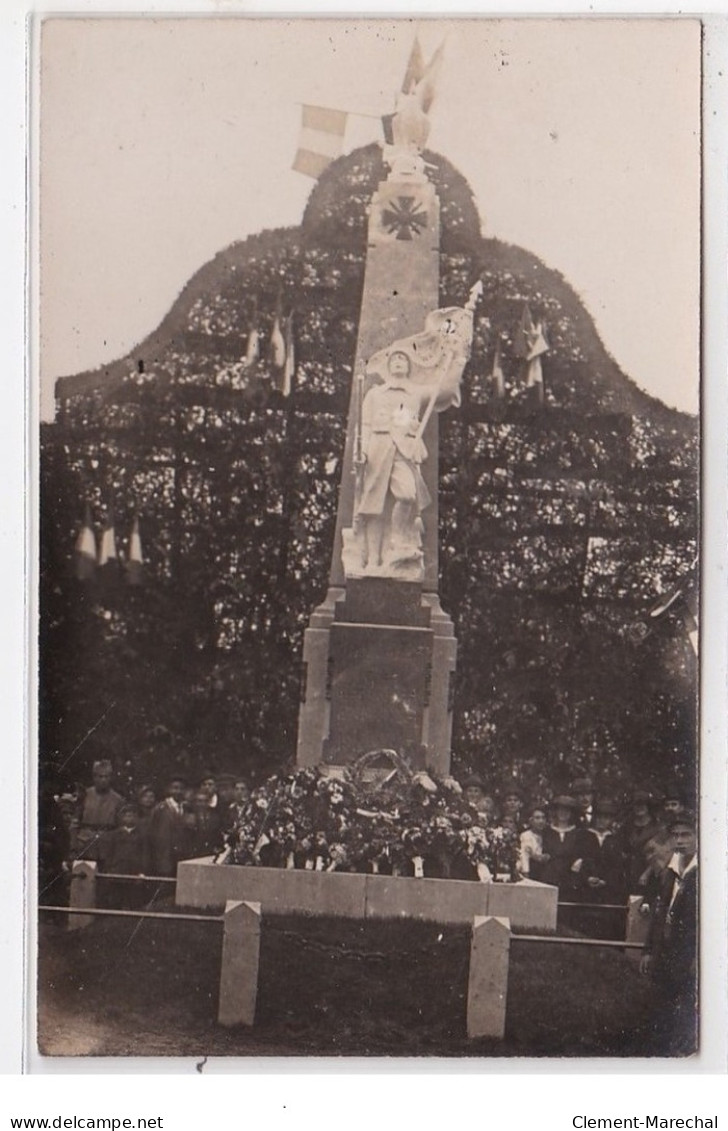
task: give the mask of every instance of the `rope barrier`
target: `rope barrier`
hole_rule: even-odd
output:
[[[619,940],[610,940],[549,936],[523,935],[511,934],[511,940],[521,942],[535,942],[574,945],[609,947],[623,949],[643,949],[643,944]]]
[[[223,924],[224,916],[210,916],[141,911],[117,909],[83,908],[48,905],[39,905],[38,912],[46,912],[92,916],[128,917],[140,919],[147,918],[199,922],[211,922]]]
[[[102,873],[98,871],[95,876],[96,880],[104,879],[145,882],[176,884],[176,878],[172,877],[160,877],[151,875],[141,874],[132,875],[128,874]],[[87,878],[82,874],[81,878]]]
[[[440,955],[467,945],[468,940],[463,936],[406,951],[360,951],[341,945],[323,943],[294,931],[276,927],[264,920],[264,931],[286,938],[297,945],[326,954],[356,958],[362,960],[387,961],[410,960],[417,957]],[[76,908],[48,905],[39,905],[38,910],[44,912],[98,916],[123,917],[140,919],[144,918],[224,924],[224,916],[212,916],[114,909]],[[519,942],[536,942],[552,944],[608,947],[623,949],[643,949],[643,944],[625,941],[554,936],[510,934],[511,940]]]
[[[593,910],[618,910],[626,913],[629,909],[627,904],[601,904],[559,901],[557,905],[558,908],[577,908]]]

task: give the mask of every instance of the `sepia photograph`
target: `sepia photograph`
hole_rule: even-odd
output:
[[[37,22],[38,144],[38,679],[32,781],[38,795],[34,902],[35,1053],[40,1059],[160,1057],[525,1058],[692,1058],[701,1052],[698,952],[701,251],[701,20],[692,18],[320,18],[47,16]]]

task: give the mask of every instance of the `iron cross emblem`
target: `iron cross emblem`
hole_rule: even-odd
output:
[[[396,234],[397,240],[411,240],[414,236],[418,236],[427,225],[427,214],[418,204],[415,197],[399,196],[396,201],[382,211],[382,224],[388,234]]]

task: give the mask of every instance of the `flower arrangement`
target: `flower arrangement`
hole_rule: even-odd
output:
[[[423,771],[412,773],[404,760],[391,751],[377,752],[380,762],[389,760],[390,769],[373,769],[370,755],[335,777],[318,768],[307,768],[271,777],[251,794],[249,804],[226,838],[225,848],[217,857],[219,863],[326,871],[451,876],[456,866],[459,875],[487,882],[518,879],[518,836],[512,829],[482,825],[482,817],[467,804],[457,783],[449,777],[437,781]]]

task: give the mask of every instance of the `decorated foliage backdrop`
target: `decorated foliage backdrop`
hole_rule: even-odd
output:
[[[309,615],[326,591],[366,250],[366,204],[384,172],[378,146],[366,147],[330,165],[311,195],[301,228],[264,232],[222,251],[189,282],[158,331],[121,362],[58,382],[58,419],[41,430],[41,760],[65,765],[64,773],[83,780],[92,759],[104,753],[131,779],[159,778],[172,766],[269,772],[292,758],[295,749],[302,637]],[[517,773],[528,788],[544,789],[586,769],[613,787],[694,777],[696,662],[677,614],[649,624],[644,612],[690,567],[697,545],[697,432],[695,419],[667,408],[632,385],[605,351],[588,314],[566,280],[525,251],[482,237],[473,198],[464,179],[439,155],[426,153],[442,203],[441,305],[463,302],[477,277],[484,285],[461,408],[441,418],[440,598],[455,622],[459,645],[453,748],[455,770],[480,769],[496,782]],[[134,516],[138,514],[145,561],[143,586],[127,586],[123,569],[109,566],[87,582],[74,577],[73,547],[87,504],[97,532],[111,517],[123,560]],[[538,406],[526,384],[518,338],[525,305],[544,324],[551,349],[544,359],[545,402]],[[287,396],[280,342],[295,355],[295,373]],[[491,374],[497,344],[506,379],[502,396]]]

